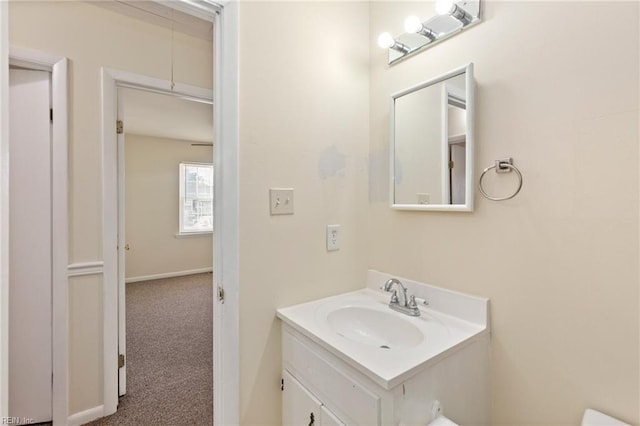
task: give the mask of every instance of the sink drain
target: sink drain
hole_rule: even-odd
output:
[[[390,349],[390,347],[386,345],[381,345],[380,348],[385,349]]]

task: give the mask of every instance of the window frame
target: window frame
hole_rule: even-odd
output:
[[[210,167],[212,171],[212,181],[214,178],[214,168],[212,163],[188,161],[181,161],[179,164],[179,183],[178,204],[179,214],[178,231],[176,234],[176,238],[181,238],[185,237],[209,235],[213,234],[213,219],[211,223],[211,229],[209,230],[188,231],[184,230],[184,201],[186,197],[186,169],[188,166],[203,167],[203,166]],[[212,199],[212,220],[213,218],[213,202],[215,194],[212,194],[211,201]],[[213,190],[214,182],[212,182],[212,192]]]

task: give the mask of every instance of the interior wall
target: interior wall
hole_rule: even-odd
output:
[[[101,204],[102,188],[100,70],[104,67],[132,72],[166,80],[171,79],[171,31],[91,5],[87,2],[67,1],[30,1],[9,3],[10,25],[9,40],[11,44],[64,56],[70,58],[70,132],[69,159],[70,263],[82,266],[86,262],[98,262],[102,260],[102,208]],[[72,414],[102,405],[103,398],[102,367],[102,276],[98,271],[96,276],[70,277],[69,290],[69,355],[70,359],[69,382],[69,412]],[[212,42],[174,33],[174,75],[177,82],[212,88]]]
[[[240,416],[242,425],[281,424],[281,393],[279,387],[281,372],[280,324],[275,315],[276,308],[360,288],[365,285],[366,262],[367,166],[369,123],[368,2],[241,2],[239,6],[240,120],[240,171],[239,180],[240,202],[240,361]],[[269,216],[269,187],[294,187],[294,216]],[[341,224],[341,250],[326,252],[326,226],[330,224]]]
[[[130,248],[126,253],[126,279],[134,279],[163,274],[178,273],[213,268],[213,246],[211,234],[182,237],[176,237],[179,226],[179,163],[184,162],[212,163],[212,147],[191,146],[191,141],[162,138],[131,134],[125,134],[125,176],[126,196],[125,203],[126,215],[125,228],[126,242]]]
[[[637,2],[485,2],[484,22],[395,66],[386,66],[386,51],[373,45],[379,32],[402,33],[403,18],[413,12],[426,17],[434,14],[432,3],[373,2],[371,6],[371,155],[368,263],[371,268],[424,282],[490,298],[492,323],[492,425],[578,425],[586,407],[598,409],[632,424],[639,424],[639,258],[638,235],[639,15]],[[387,167],[390,94],[470,62],[475,62],[476,89],[476,184],[481,170],[503,156],[511,156],[525,178],[522,192],[512,200],[498,203],[487,200],[475,188],[476,206],[474,213],[404,212],[388,208]],[[488,192],[508,195],[515,185],[514,176],[492,174],[486,179]]]

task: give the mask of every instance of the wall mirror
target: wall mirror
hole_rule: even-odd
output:
[[[392,95],[391,105],[390,188],[391,208],[400,210],[473,211],[473,204],[474,98],[473,63]]]

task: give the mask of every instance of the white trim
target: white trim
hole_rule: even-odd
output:
[[[127,130],[127,124],[122,116],[124,109],[123,100],[123,96],[120,96],[121,90],[116,89],[117,115],[117,120],[123,121],[123,132],[116,135],[117,139],[117,164],[118,180],[117,184],[118,204],[118,218],[117,223],[118,231],[118,247],[126,247],[125,221],[125,133]],[[118,268],[117,274],[118,300],[118,346],[117,353],[124,355],[126,360],[126,296],[125,281],[125,250],[117,250],[118,258],[117,262]],[[124,368],[118,368],[118,397],[125,395],[126,391],[127,368],[125,364]]]
[[[93,262],[74,263],[68,265],[68,276],[72,277],[104,274],[104,263],[101,261],[95,261]]]
[[[103,68],[101,93],[102,103],[102,159],[103,187],[102,191],[103,247],[104,276],[103,281],[103,393],[104,416],[116,413],[118,400],[118,376],[116,367],[118,355],[118,257],[117,249],[118,239],[118,194],[117,137],[115,129],[116,117],[116,82],[109,70]]]
[[[51,148],[52,244],[52,370],[53,374],[52,387],[52,419],[54,425],[66,424],[68,416],[68,332],[69,324],[68,315],[68,190],[67,186],[68,178],[68,59],[51,54],[21,47],[11,46],[9,50],[9,63],[33,69],[50,71],[52,75],[52,106],[54,113],[52,129]]]
[[[69,135],[68,122],[69,118],[68,101],[68,61],[65,57],[53,63],[52,76],[52,103],[53,107],[52,142],[52,246],[53,252],[52,261],[52,303],[53,309],[52,313],[53,387],[53,407],[52,418],[54,426],[65,424],[68,417],[68,373],[69,369],[68,358],[68,343],[69,317],[68,294],[68,246],[69,226],[68,203],[68,139]]]
[[[104,408],[101,404],[101,406],[97,406],[81,412],[76,413],[68,417],[66,424],[69,426],[79,426],[90,422],[99,418],[104,417]]]
[[[0,1],[0,417],[6,418],[9,414],[8,409],[9,370],[8,363],[9,341],[8,314],[9,300],[8,296],[9,288],[9,183],[9,127],[9,79],[8,75],[9,56],[8,29],[9,21],[8,17],[9,11],[8,2]]]
[[[224,303],[214,300],[213,309],[213,353],[214,425],[236,425],[240,423],[240,375],[239,316],[239,178],[239,102],[238,98],[239,88],[238,25],[239,6],[237,1],[228,1],[214,19],[214,85],[215,89],[214,110],[214,142],[214,201],[214,286],[223,287],[225,296]]]
[[[211,21],[214,17],[214,13],[207,7],[200,4],[196,1],[192,0],[184,0],[180,1],[168,0],[152,0],[156,3],[158,3],[170,8],[199,18],[205,20]]]
[[[199,232],[187,232],[183,233],[179,232],[175,233],[175,239],[191,238],[204,237],[208,237],[213,235],[213,231],[203,231]]]
[[[53,66],[63,58],[45,52],[41,52],[33,49],[11,45],[9,48],[10,65],[22,66],[31,69],[51,72],[53,70]]]
[[[108,72],[111,78],[119,83],[124,87],[132,87],[142,89],[148,88],[152,91],[160,91],[169,94],[182,95],[193,100],[200,100],[205,103],[210,103],[213,101],[212,90],[177,82],[172,90],[170,81],[142,75],[116,69],[102,68]]]
[[[475,91],[474,64],[470,63],[467,70],[465,83],[467,96],[466,99],[466,126],[466,159],[465,157],[467,171],[466,178],[466,204],[471,212],[474,206],[474,197],[475,189],[474,185],[475,161],[475,111],[476,107],[475,100]]]
[[[188,270],[173,272],[141,276],[127,278],[125,281],[127,283],[132,283],[146,281],[169,278],[184,276],[205,273],[214,271],[212,267],[203,268]]]
[[[441,195],[442,204],[450,204],[451,195],[450,192],[450,170],[448,166],[449,162],[449,149],[448,136],[449,112],[448,108],[449,104],[449,94],[446,83],[442,86],[441,101],[441,147],[440,145],[441,153],[441,158],[440,163],[442,168],[441,171],[442,197]]]

